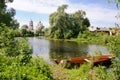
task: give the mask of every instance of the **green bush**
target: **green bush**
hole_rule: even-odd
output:
[[[14,34],[15,34],[13,29],[11,29],[4,25],[0,26],[0,32],[1,30],[0,39],[0,52],[1,50],[0,55],[0,80],[53,80],[52,74],[50,70],[49,69],[49,65],[45,63],[42,59],[38,57],[32,58],[31,57],[32,50],[30,45],[29,44],[26,40],[27,39],[19,38],[13,38],[15,37]]]
[[[32,49],[28,42],[26,42],[28,41],[22,38],[14,38],[15,36],[16,31],[15,33],[14,30],[10,28],[3,24],[3,25],[0,26],[0,32],[1,30],[0,39],[0,49],[1,53],[7,56],[15,57],[19,55],[21,55],[22,56],[21,61],[25,61],[23,62],[27,61],[26,62],[30,59],[31,52],[32,54]]]
[[[20,56],[14,57],[7,57],[4,55],[0,54],[0,60],[1,58],[0,63],[0,79],[3,80],[53,80],[52,74],[49,68],[49,65],[47,64],[40,58],[39,57],[33,58],[25,65],[22,63],[21,64]]]

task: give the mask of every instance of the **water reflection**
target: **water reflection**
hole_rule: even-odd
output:
[[[53,59],[58,58],[56,59],[61,58],[65,58],[76,57],[85,55],[88,53],[83,49],[87,49],[87,47],[82,45],[79,46],[76,42],[72,42],[60,41],[50,41],[50,57]]]
[[[33,55],[38,55],[42,57],[45,61],[50,62],[51,62],[51,60],[58,58],[60,59],[73,57],[77,57],[81,56],[88,55],[88,52],[90,55],[94,55],[93,53],[97,52],[98,51],[103,52],[101,53],[107,54],[108,52],[106,48],[100,45],[96,45],[94,44],[90,45],[86,44],[80,44],[79,42],[79,44],[75,42],[65,41],[60,41],[48,40],[42,39],[35,37],[31,38],[28,38],[28,40],[30,43],[33,49],[33,54],[31,55],[35,56]]]

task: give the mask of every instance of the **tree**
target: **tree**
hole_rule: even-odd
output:
[[[2,23],[6,24],[6,26],[7,26],[11,27],[9,26],[13,27],[14,26],[13,23],[10,22],[14,21],[14,17],[16,13],[16,12],[13,8],[7,9],[7,5],[4,3],[10,2],[10,3],[14,1],[12,0],[0,0],[0,25],[2,25]]]
[[[14,17],[16,13],[15,9],[11,8],[7,10],[7,13],[10,14],[11,17]]]
[[[25,36],[27,33],[28,26],[26,24],[22,26],[20,32],[20,36]]]
[[[87,27],[88,27],[90,23],[88,19],[87,17],[86,19],[86,12],[82,10],[80,10],[76,11],[73,15],[72,13],[72,17],[73,21],[72,20],[73,26],[72,24],[73,28],[73,32],[75,32],[74,36],[77,37],[77,34],[78,36],[79,32],[83,32],[86,28]],[[87,23],[87,24],[86,25],[86,23]]]
[[[67,7],[67,5],[61,5],[63,6],[59,6],[57,12],[55,12],[51,14],[49,19],[51,27],[51,34],[50,32],[51,37],[63,39],[61,38],[64,38],[64,34],[66,30],[68,24],[67,20],[68,22],[68,17],[69,15],[68,14],[64,12]]]
[[[18,27],[18,25],[17,20],[16,20],[13,18],[15,14],[15,10],[11,8],[10,10],[7,10],[7,6],[5,5],[5,1],[7,0],[0,0],[0,52],[1,50],[0,54],[2,54],[8,57],[10,56],[15,57],[19,55],[22,55],[23,57],[22,59],[26,60],[27,58],[24,56],[31,56],[29,55],[33,52],[31,52],[31,48],[28,43],[27,44],[25,40],[20,40],[20,41],[16,39],[15,40],[16,32],[17,28],[15,31],[14,28]],[[8,0],[7,1],[11,2],[14,0]]]
[[[83,25],[85,25],[87,27],[91,26],[90,25],[89,19],[87,18],[86,17],[83,21]]]
[[[68,39],[73,37],[77,37],[80,31],[82,32],[83,31],[89,26],[90,26],[90,23],[88,18],[86,18],[86,12],[81,10],[79,10],[76,12],[72,14],[69,14],[65,12],[65,9],[69,6],[67,5],[61,5],[63,6],[59,6],[57,10],[57,12],[52,13],[50,16],[49,20],[50,24],[50,28],[49,28],[51,32],[50,31],[50,36],[51,38],[66,39],[66,38]]]
[[[65,12],[65,9],[67,9],[68,5],[61,5],[63,6],[59,6],[57,10],[58,12],[63,13]]]
[[[87,17],[86,19],[86,12],[81,10],[79,10],[76,12],[72,14],[69,14],[65,12],[65,9],[69,6],[67,5],[61,5],[63,6],[59,6],[57,10],[58,11],[51,14],[49,19],[50,27],[51,28],[49,28],[51,32],[50,33],[50,37],[53,38],[63,39],[66,38],[77,37],[77,35],[78,35],[80,31],[82,31],[86,29],[86,27],[90,26],[90,22],[89,21]]]
[[[28,27],[26,24],[25,24],[20,28],[22,29],[26,29],[27,31]]]
[[[15,19],[14,18],[11,22],[11,24],[13,28],[14,29],[18,29],[19,28],[19,24],[17,20]]]

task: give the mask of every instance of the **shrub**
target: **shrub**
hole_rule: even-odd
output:
[[[0,63],[0,79],[3,80],[53,80],[52,74],[49,68],[49,65],[45,63],[42,59],[38,57],[34,58],[31,58],[31,59],[28,64],[24,65],[25,64],[21,63],[20,56],[14,57],[7,57],[3,55],[0,54],[0,60],[1,58]]]

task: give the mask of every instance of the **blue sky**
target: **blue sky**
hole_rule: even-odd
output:
[[[30,20],[33,20],[34,24],[34,29],[35,27],[39,21],[41,21],[45,27],[49,27],[50,26],[49,23],[49,15],[54,12],[56,11],[57,7],[63,4],[67,4],[68,6],[67,10],[65,11],[68,13],[73,13],[77,11],[78,10],[82,10],[86,11],[86,15],[89,19],[91,24],[91,26],[108,27],[113,27],[115,24],[116,23],[120,22],[120,21],[115,18],[115,17],[118,13],[119,12],[120,12],[116,7],[116,5],[112,3],[108,3],[108,0],[14,0],[14,2],[13,3],[9,3],[7,4],[9,8],[12,7],[15,9],[16,9],[16,14],[15,18],[20,22],[20,26],[25,25],[23,24],[27,24],[28,25]]]

